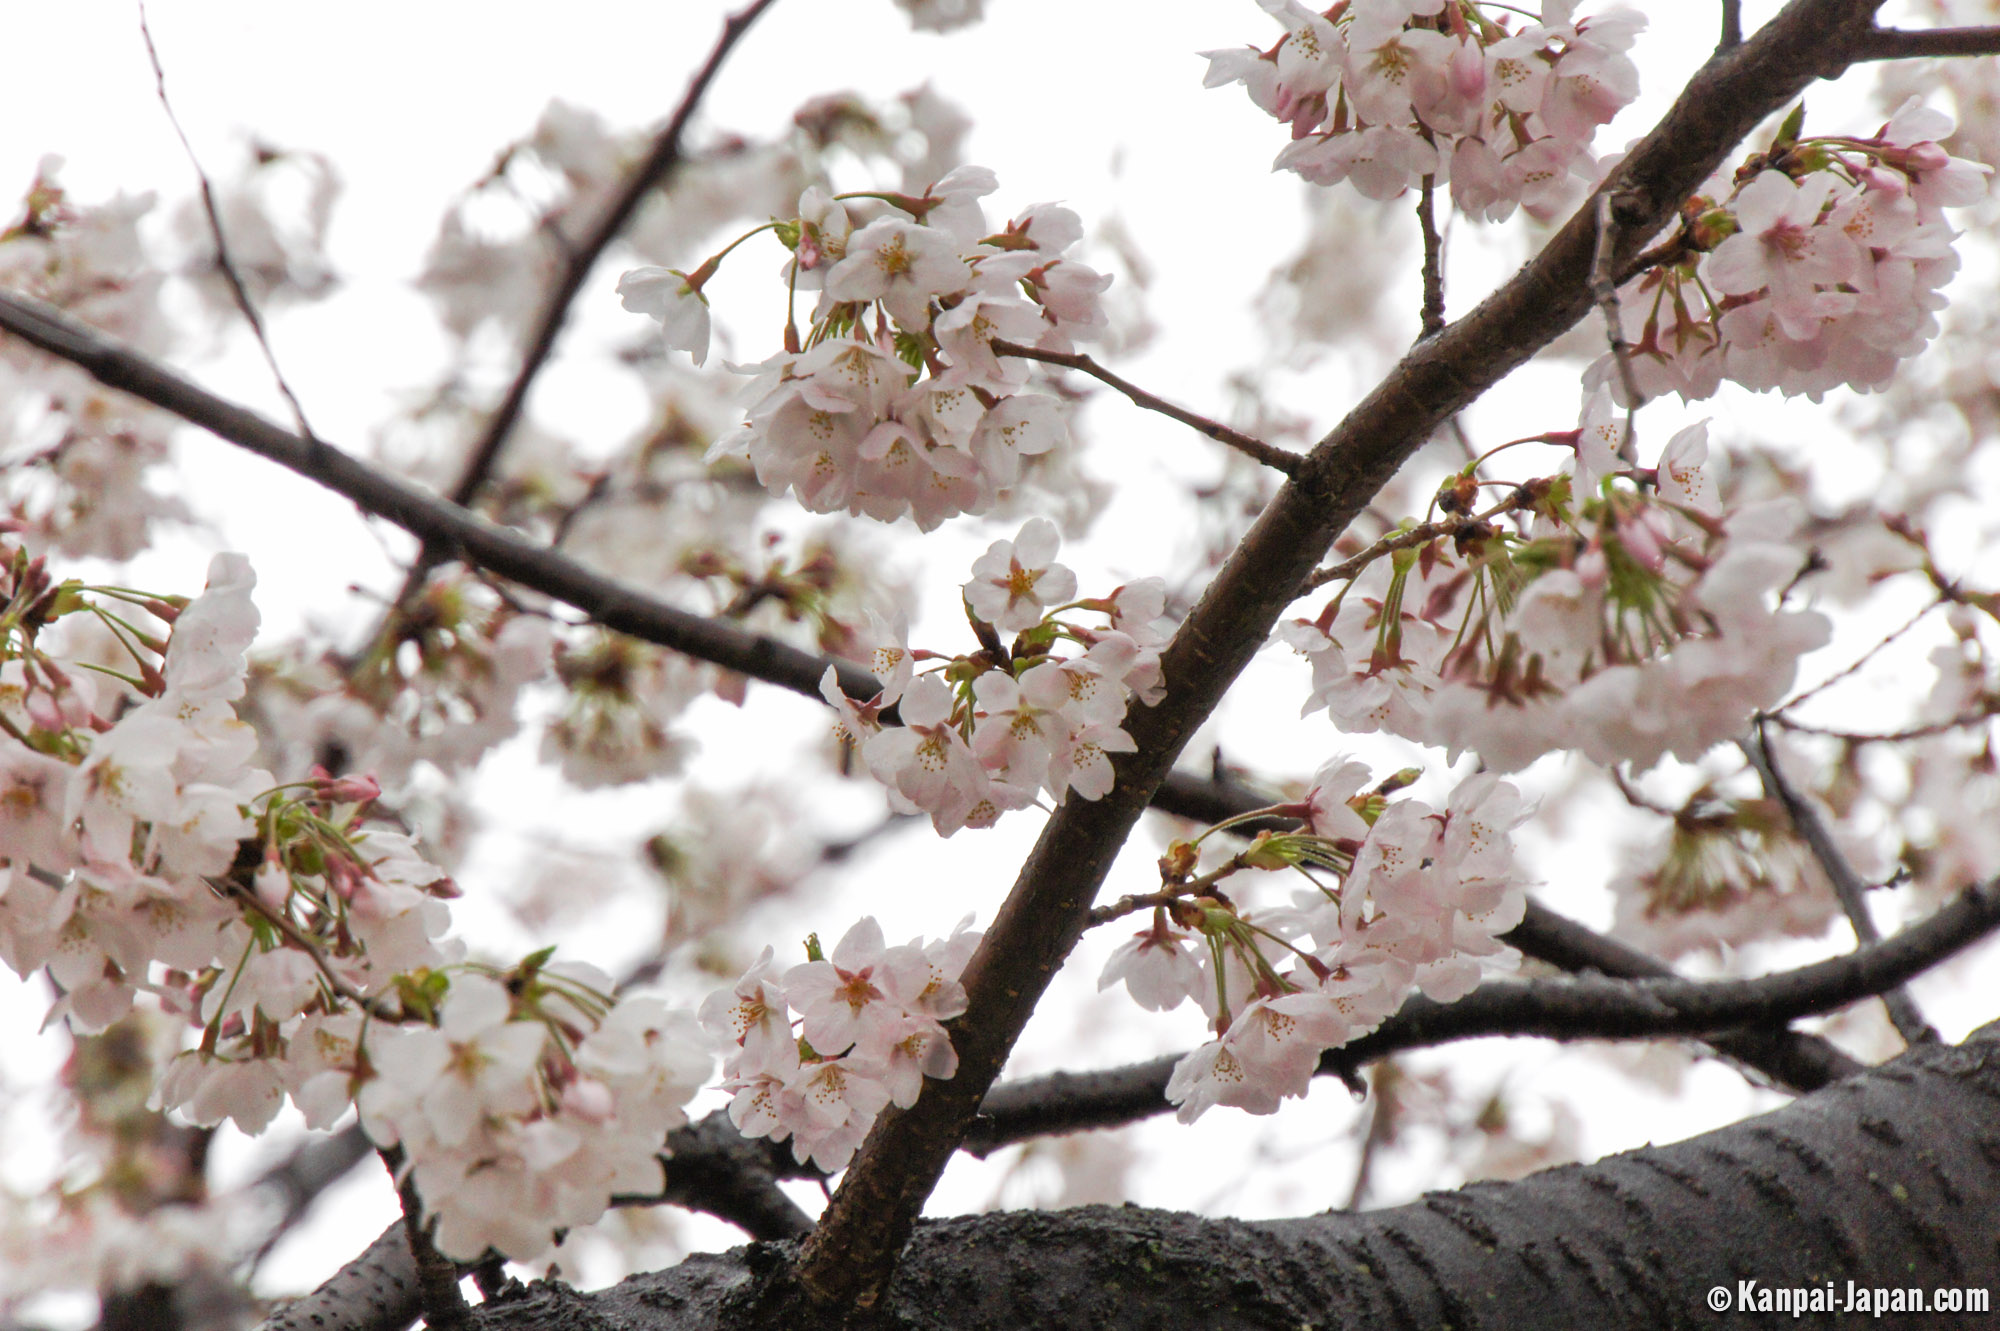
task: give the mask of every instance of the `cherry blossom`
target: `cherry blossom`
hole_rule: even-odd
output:
[[[1540,20],[1516,29],[1465,8],[1439,4],[1361,3],[1318,14],[1291,0],[1261,0],[1262,7],[1285,28],[1285,36],[1267,52],[1253,48],[1208,52],[1207,88],[1241,82],[1258,107],[1289,126],[1292,140],[1273,163],[1321,186],[1347,181],[1368,198],[1389,199],[1426,180],[1449,181],[1453,203],[1471,217],[1499,221],[1521,206],[1541,220],[1551,219],[1580,199],[1593,164],[1587,147],[1596,129],[1637,95],[1637,70],[1626,54],[1645,19],[1622,5],[1576,21],[1566,0],[1544,4]]]
[[[973,564],[973,580],[965,584],[965,597],[970,610],[1004,632],[1020,632],[1039,624],[1049,607],[1071,600],[1077,590],[1074,573],[1053,560],[1061,540],[1053,523],[1039,517],[1025,523],[1015,541],[997,541]]]
[[[685,273],[656,266],[646,266],[626,272],[616,286],[624,308],[631,312],[649,315],[660,321],[666,347],[689,352],[694,365],[705,364],[711,334],[709,308],[706,299]]]

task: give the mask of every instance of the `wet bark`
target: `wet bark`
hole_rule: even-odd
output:
[[[1751,1316],[1710,1312],[1709,1290],[1750,1280],[1767,1289],[1828,1286],[1837,1310],[1850,1289],[2000,1286],[2000,1023],[1956,1047],[1925,1047],[1771,1113],[1686,1141],[1544,1172],[1512,1184],[1479,1184],[1382,1211],[1270,1221],[1217,1220],[1131,1207],[987,1215],[921,1223],[874,1325],[913,1328],[1337,1328],[1613,1328],[1876,1324],[1870,1312]],[[545,1282],[475,1311],[481,1331],[689,1331],[833,1324],[771,1295],[794,1245],[771,1243],[706,1256],[587,1295]],[[1964,1326],[1966,1313],[1893,1317],[1898,1326]]]

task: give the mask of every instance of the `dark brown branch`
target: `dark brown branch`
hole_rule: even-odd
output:
[[[1048,351],[996,339],[990,346],[996,354],[1033,360],[1083,372],[1114,388],[1140,407],[1165,415],[1278,471],[1290,475],[1301,461],[1299,455],[1277,447],[1178,406],[1147,392],[1105,368],[1086,354]]]
[[[163,66],[156,47],[142,1],[138,10],[140,31],[155,80],[160,104],[196,175],[201,203],[216,252],[216,265],[251,330],[279,390],[290,407],[300,432],[310,439],[315,436],[301,404],[278,363],[263,322],[230,254],[213,186],[173,108],[167,92]]]
[[[1860,944],[1872,945],[1881,937],[1866,900],[1867,887],[1833,841],[1831,833],[1816,808],[1786,781],[1770,748],[1766,732],[1760,722],[1741,747],[1761,781],[1767,794],[1783,807],[1790,822],[1827,879]],[[1934,1042],[1939,1038],[1905,990],[1894,989],[1881,996],[1892,1023],[1907,1043]]]
[[[1723,52],[1740,45],[1742,41],[1742,23],[1741,0],[1721,0],[1721,33],[1716,51]]]
[[[1893,989],[2000,929],[2000,880],[1969,887],[1931,917],[1882,943],[1793,970],[1743,980],[1625,979],[1592,976],[1490,981],[1454,1003],[1438,1003],[1416,994],[1376,1030],[1324,1055],[1317,1072],[1352,1081],[1365,1065],[1396,1053],[1484,1036],[1541,1037],[1559,1040],[1701,1037],[1718,1046],[1750,1027],[1782,1025],[1800,1017],[1828,1012]],[[1063,1073],[995,1086],[986,1098],[962,1148],[980,1155],[1030,1137],[1121,1124],[1168,1111],[1165,1091],[1176,1055],[1100,1072]]]
[[[1851,58],[1858,61],[1868,61],[1939,57],[1968,57],[2000,54],[2000,26],[1979,26],[1924,30],[1875,29],[1856,41]]]
[[[1434,213],[1435,178],[1426,174],[1422,180],[1416,206],[1423,246],[1422,275],[1423,292],[1420,313],[1420,340],[1435,336],[1445,326],[1445,298],[1442,265],[1442,238],[1437,228]]]
[[[322,485],[428,543],[449,547],[471,562],[578,609],[602,626],[816,698],[828,659],[677,608],[595,572],[570,557],[542,547],[321,441],[304,439],[210,393],[166,367],[105,338],[50,305],[0,289],[0,329],[81,367],[108,387],[125,391]],[[880,687],[874,676],[854,663],[836,662],[843,688],[856,698],[872,696]]]
[[[1162,656],[1165,699],[1125,719],[1136,749],[1116,760],[1117,786],[1100,801],[1069,801],[1051,818],[963,976],[970,1007],[951,1029],[961,1063],[953,1081],[932,1087],[910,1110],[889,1110],[877,1121],[792,1273],[817,1308],[870,1308],[880,1299],[915,1220],[1050,979],[1079,936],[1110,862],[1189,738],[1259,648],[1315,561],[1436,428],[1577,321],[1591,307],[1590,274],[1598,227],[1594,198],[1522,270],[1466,316],[1414,347],[1382,383],[1303,459],[1221,569]],[[1841,71],[1856,40],[1869,29],[1880,0],[1795,0],[1755,37],[1699,70],[1660,124],[1622,160],[1603,186],[1617,225],[1612,270],[1636,254],[1749,131],[1818,78]]]
[[[413,1259],[416,1297],[427,1328],[454,1331],[467,1323],[468,1307],[460,1288],[461,1266],[441,1253],[432,1241],[433,1227],[424,1223],[421,1200],[412,1179],[400,1173],[404,1158],[400,1147],[384,1147],[377,1150],[395,1182],[395,1188],[403,1210],[403,1236]]]

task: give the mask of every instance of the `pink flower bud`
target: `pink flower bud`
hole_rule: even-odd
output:
[[[322,767],[314,766],[310,777],[315,793],[320,799],[333,803],[368,803],[380,797],[382,791],[379,782],[372,773],[334,778]]]

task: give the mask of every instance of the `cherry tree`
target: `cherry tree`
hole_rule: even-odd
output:
[[[1240,369],[1241,409],[1209,416],[1123,372],[1160,330],[1138,302],[1148,265],[1110,220],[1023,196],[961,151],[968,124],[939,88],[884,103],[826,92],[767,140],[705,130],[700,112],[747,32],[789,17],[764,0],[731,14],[657,131],[624,131],[559,102],[441,220],[419,280],[452,351],[371,454],[322,436],[287,371],[283,319],[339,287],[325,249],[339,173],[312,151],[261,146],[239,174],[212,174],[185,135],[195,193],[162,237],[148,197],[82,198],[48,159],[0,233],[0,961],[47,993],[49,1026],[67,1032],[68,1167],[40,1196],[5,1196],[3,1306],[81,1288],[111,1326],[999,1325],[1683,1324],[1715,1310],[1959,1311],[1999,1278],[1990,1029],[1947,1043],[1909,985],[1987,1020],[1963,954],[1997,927],[1994,620],[1980,475],[1989,431],[1996,28],[1963,3],[1794,0],[1755,24],[1724,0],[1714,52],[1629,144],[1606,139],[1658,61],[1645,12],[1616,3],[1361,0],[1243,5],[1241,43],[1203,53],[1210,98],[1254,107],[1275,167],[1311,190],[1306,246],[1261,297],[1278,333]],[[1510,1176],[1569,1158],[1570,1143],[1482,1121],[1412,1055],[1483,1035],[1644,1043],[1719,1061],[1797,1102],[1684,1142],[1363,1211],[1371,1167],[1425,1135],[1511,1147]],[[1098,1178],[1108,1129],[1155,1117],[1251,1122],[1339,1082],[1370,1100],[1345,1210],[1268,1221],[1102,1206],[920,1218],[950,1161],[1034,1142]],[[621,974],[564,942],[503,954],[453,918],[506,893],[463,793],[490,756],[534,751],[586,805],[623,787],[678,792],[678,828],[588,822],[668,890],[661,937]],[[407,539],[357,632],[260,633],[259,564],[294,552],[214,549],[204,586],[162,586],[148,552],[200,530],[199,487],[172,482],[189,429],[292,471]],[[1135,570],[1093,539],[1119,411],[1167,419],[1213,446],[1173,565]],[[259,1261],[331,1182],[372,1157],[402,1217],[297,1301],[266,1308],[243,1292]],[[532,396],[573,319],[628,319],[614,375],[647,395],[646,427],[595,449]],[[706,1212],[754,1240],[590,1292],[515,1275],[577,1272],[587,1245],[662,1207]],[[822,937],[771,912],[859,856],[881,865],[948,862],[909,938],[864,904]],[[1184,1051],[1140,1062],[1002,1077],[1029,1021],[1100,1022],[1106,1003]],[[817,771],[746,791],[707,784],[696,733],[750,747],[800,714],[759,708],[786,693],[819,709]],[[1349,407],[1284,372],[1326,354],[1328,308],[1415,336]],[[1581,824],[1623,828],[1604,932],[1539,900]],[[260,356],[283,423],[205,390],[189,370],[203,322]],[[1231,693],[1282,694],[1294,771],[1243,769]],[[210,1144],[274,1128],[315,1133],[239,1189],[210,1179]],[[1870,467],[1867,492],[1841,496],[1825,459],[1760,441],[1767,420],[1808,421]],[[898,0],[912,25],[976,42],[982,4]],[[514,892],[518,934],[546,938],[553,899],[601,869],[568,867],[554,892]],[[864,830],[815,840],[805,806],[870,792]],[[991,846],[1025,826],[1034,841],[1002,899],[947,880],[999,879]],[[1107,1000],[1072,1012],[1051,983],[1084,953]],[[1449,262],[1526,244],[1518,272]],[[139,18],[164,117],[173,75]]]

